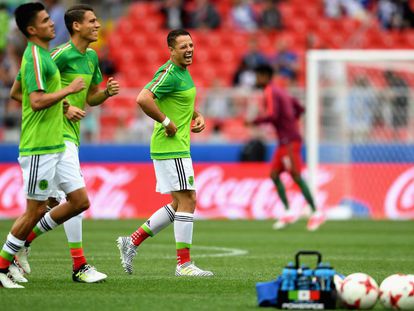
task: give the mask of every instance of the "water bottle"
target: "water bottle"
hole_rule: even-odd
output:
[[[311,280],[313,273],[313,272],[308,266],[304,265],[303,265],[298,269],[297,288],[297,289],[302,290],[310,290],[311,288]]]
[[[295,279],[296,281],[297,272],[295,266],[293,262],[289,262],[287,266],[282,270],[282,279],[281,290],[284,291],[294,290],[295,288]]]
[[[331,267],[329,263],[320,263],[315,270],[315,276],[319,279],[321,286],[321,290],[326,291],[330,291],[332,286],[333,277],[335,273],[335,270]]]

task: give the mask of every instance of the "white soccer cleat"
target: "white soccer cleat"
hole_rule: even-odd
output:
[[[72,278],[74,282],[89,283],[94,283],[101,282],[107,278],[107,275],[96,270],[96,268],[88,264],[86,264],[78,270],[73,272]]]
[[[181,265],[177,265],[175,275],[178,276],[183,276],[202,277],[209,277],[214,275],[213,272],[200,269],[192,262],[187,262]]]
[[[24,288],[23,286],[18,284],[13,280],[11,274],[10,276],[10,272],[6,273],[0,273],[0,287],[7,288]]]
[[[9,273],[14,281],[17,283],[26,283],[29,281],[23,276],[24,272],[23,269],[18,266],[15,262],[14,263],[13,261],[9,267]]]
[[[28,257],[30,253],[30,247],[23,246],[18,252],[17,252],[15,256],[17,259],[17,265],[21,267],[26,275],[31,273],[31,270],[30,265],[28,261]]]
[[[275,230],[280,230],[284,228],[288,225],[288,223],[281,219],[277,220],[273,225],[272,228]]]
[[[288,214],[286,214],[278,219],[273,225],[272,228],[275,230],[279,230],[284,228],[290,224],[291,224],[297,221],[298,219],[298,217],[294,215]]]
[[[117,242],[117,246],[120,252],[121,265],[126,273],[131,274],[133,273],[133,260],[135,257],[137,253],[137,246],[135,246],[132,242],[130,237],[118,237]]]
[[[316,231],[326,220],[326,218],[324,214],[318,211],[314,213],[313,213],[309,219],[307,225],[308,232],[309,231]]]

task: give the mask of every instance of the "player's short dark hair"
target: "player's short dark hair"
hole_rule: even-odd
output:
[[[176,38],[180,36],[185,36],[187,35],[191,37],[190,33],[187,31],[183,29],[176,29],[169,32],[167,38],[167,43],[169,47],[174,47],[176,43]]]
[[[30,35],[27,30],[28,25],[29,26],[33,26],[36,17],[39,12],[45,10],[45,9],[44,5],[38,2],[33,2],[29,3],[23,4],[17,7],[14,13],[15,17],[16,23],[20,31],[28,38]]]
[[[255,69],[256,74],[261,74],[266,75],[270,77],[272,77],[274,72],[273,68],[268,64],[260,64],[262,65],[258,65]]]
[[[90,11],[94,12],[94,9],[90,6],[86,4],[79,4],[71,7],[65,12],[64,21],[65,19],[65,24],[70,35],[73,35],[74,31],[73,30],[73,23],[75,22],[79,22],[79,23],[83,22],[84,18],[85,12]]]

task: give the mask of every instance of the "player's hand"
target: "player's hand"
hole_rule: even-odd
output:
[[[171,137],[175,136],[176,132],[177,132],[177,128],[173,121],[169,121],[171,122],[165,127],[165,132],[167,137]]]
[[[63,102],[63,113],[66,114],[70,105],[68,101],[65,99],[61,102]]]
[[[119,82],[113,79],[115,78],[111,77],[110,77],[107,82],[106,88],[106,92],[109,96],[113,96],[119,94],[120,89]]]
[[[84,118],[86,114],[86,112],[79,108],[78,107],[69,105],[67,112],[65,114],[66,118],[73,122],[77,122]]]
[[[71,82],[69,86],[68,85],[71,94],[80,92],[81,91],[84,89],[85,89],[86,86],[84,81],[83,78],[79,77]]]
[[[198,114],[196,118],[195,118],[193,123],[191,127],[191,131],[194,133],[198,133],[204,130],[205,128],[205,122],[204,117],[200,114]]]

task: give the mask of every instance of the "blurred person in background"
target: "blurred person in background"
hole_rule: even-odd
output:
[[[379,21],[382,28],[389,30],[390,29],[398,28],[401,23],[402,19],[401,12],[399,12],[397,4],[395,1],[387,0],[379,0],[377,7],[377,17]]]
[[[324,4],[325,16],[332,18],[339,18],[343,17],[343,12],[347,16],[351,18],[359,19],[360,20],[365,20],[368,16],[368,12],[367,14],[366,7],[370,5],[367,0],[324,0]]]
[[[251,89],[255,86],[256,82],[256,77],[255,73],[253,69],[249,67],[244,59],[242,59],[233,76],[232,85],[235,87],[239,87],[244,88]]]
[[[165,20],[164,27],[168,29],[177,29],[186,27],[188,23],[188,18],[187,13],[184,7],[184,4],[182,0],[166,0],[162,2],[160,9],[161,12],[164,16]]]
[[[270,176],[273,181],[286,212],[272,227],[277,230],[281,229],[294,222],[299,218],[299,215],[294,215],[290,210],[285,188],[281,179],[282,172],[288,172],[294,181],[300,188],[303,195],[312,210],[312,214],[308,222],[307,227],[309,231],[317,230],[321,224],[325,221],[325,217],[321,212],[317,211],[312,195],[305,181],[301,175],[302,164],[301,153],[302,138],[299,132],[298,121],[304,109],[300,104],[297,99],[292,97],[273,83],[273,70],[271,66],[267,65],[263,65],[256,68],[257,82],[257,86],[264,89],[264,103],[266,112],[247,124],[252,125],[258,125],[266,123],[273,125],[278,137],[278,147],[272,158]]]
[[[76,79],[81,78],[85,81],[86,88],[79,93],[67,96],[69,105],[63,119],[63,134],[66,147],[64,154],[65,172],[69,177],[71,183],[79,186],[82,191],[77,199],[85,202],[89,201],[80,167],[78,151],[80,144],[80,122],[85,116],[85,104],[92,106],[101,105],[105,100],[119,93],[119,83],[110,77],[104,90],[99,90],[99,85],[103,80],[98,64],[98,58],[96,52],[88,46],[97,40],[100,25],[92,7],[85,5],[76,5],[66,10],[64,19],[67,29],[70,34],[71,40],[53,50],[50,55],[60,72],[62,86],[67,86]],[[82,239],[82,213],[69,219],[63,223],[73,263],[72,279],[76,282],[93,283],[103,281],[107,276],[88,264],[84,254]],[[43,233],[43,225],[40,221],[26,239],[25,245],[17,255],[18,260],[24,270],[29,273],[31,269],[28,260],[29,247],[33,241]],[[65,195],[59,187],[49,198],[48,206],[52,209],[65,199]]]
[[[391,105],[391,122],[393,130],[393,138],[397,140],[403,140],[404,131],[408,129],[409,111],[409,96],[410,90],[408,84],[402,76],[390,70],[384,73],[384,77],[387,83],[390,88],[390,95],[388,96],[389,102]]]
[[[203,116],[194,109],[196,92],[195,86],[187,67],[191,65],[193,60],[194,46],[191,36],[188,32],[182,29],[169,31],[167,42],[170,53],[170,59],[158,69],[151,82],[147,84],[137,97],[137,103],[146,114],[154,120],[154,128],[150,146],[151,157],[153,161],[157,183],[155,191],[165,194],[171,194],[172,202],[160,208],[143,224],[134,232],[130,236],[117,238],[117,244],[121,257],[121,263],[126,273],[133,274],[133,261],[137,253],[138,248],[148,237],[152,237],[174,222],[174,231],[176,246],[177,263],[175,272],[175,276],[204,277],[210,277],[214,273],[199,268],[190,259],[190,249],[192,245],[194,213],[196,206],[196,190],[193,167],[190,152],[190,132],[198,133],[204,130],[205,124]]]
[[[55,23],[55,30],[56,36],[50,43],[50,48],[53,48],[68,41],[69,39],[69,35],[66,29],[65,24],[64,18],[65,12],[65,7],[61,4],[59,0],[44,0],[45,6],[49,13],[51,18]]]
[[[258,42],[256,38],[252,36],[252,37],[249,38],[248,45],[248,49],[246,53],[244,55],[242,59],[246,64],[248,68],[253,70],[257,67],[261,65],[269,63],[264,53],[261,52]]]
[[[213,80],[211,89],[209,88],[205,96],[204,102],[201,106],[203,107],[203,115],[207,117],[212,118],[216,120],[220,120],[228,118],[234,115],[234,109],[232,100],[224,86],[223,82],[219,77]]]
[[[265,0],[264,2],[264,6],[261,12],[260,27],[265,30],[280,30],[283,28],[282,15],[278,9],[274,0]]]
[[[366,143],[373,126],[373,117],[375,106],[378,101],[368,81],[367,77],[362,75],[354,78],[353,83],[348,95],[347,101],[348,113],[347,117],[348,121],[348,127],[350,130],[350,134],[352,142],[361,143]]]
[[[263,131],[257,128],[252,127],[250,133],[251,138],[245,143],[242,149],[240,156],[240,162],[264,162],[266,159],[266,146],[264,142]]]
[[[281,76],[286,78],[292,83],[296,83],[298,78],[299,64],[299,59],[297,53],[290,49],[288,41],[282,39],[277,41],[276,46],[276,50],[274,54],[270,57],[269,61],[273,68],[275,72],[276,72]]]
[[[215,29],[219,27],[221,22],[221,18],[214,5],[208,0],[196,0],[195,9],[189,14],[190,18],[190,22],[189,27],[193,28],[210,29]]]
[[[235,29],[245,31],[254,31],[258,29],[258,23],[256,15],[249,1],[250,0],[233,0],[233,4],[230,13],[231,21]]]

